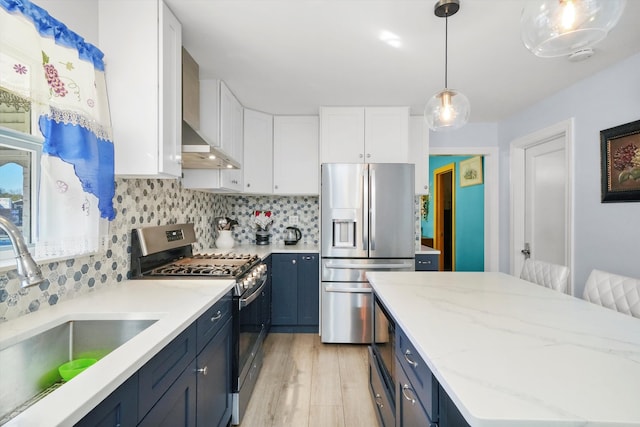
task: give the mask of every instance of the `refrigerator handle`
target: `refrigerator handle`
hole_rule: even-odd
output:
[[[370,250],[375,252],[376,220],[376,187],[375,172],[375,168],[370,166],[370,190],[369,194],[370,194],[369,208],[370,216],[369,215],[370,221],[369,227],[370,229]]]
[[[369,227],[368,217],[369,213],[368,209],[369,203],[369,175],[369,169],[365,164],[365,168],[362,170],[361,177],[363,186],[362,199],[363,197],[362,212],[361,230],[362,240],[362,249],[368,252],[368,245],[369,237],[368,233]]]
[[[346,293],[365,293],[369,294],[373,292],[371,288],[364,288],[344,287],[340,287],[332,285],[326,285],[325,287],[325,291],[327,292]]]
[[[404,269],[414,267],[414,262],[393,263],[375,264],[353,263],[338,263],[326,262],[324,266],[328,269],[350,269],[365,270],[388,269]]]

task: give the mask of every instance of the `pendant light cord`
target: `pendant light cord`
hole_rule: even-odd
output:
[[[448,89],[448,80],[447,76],[448,64],[448,13],[445,17],[445,70],[445,89]]]

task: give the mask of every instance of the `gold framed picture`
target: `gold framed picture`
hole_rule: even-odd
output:
[[[463,187],[482,184],[483,182],[483,177],[482,156],[477,156],[460,162],[460,186]]]

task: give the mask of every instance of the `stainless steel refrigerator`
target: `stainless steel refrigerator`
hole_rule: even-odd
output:
[[[322,164],[321,172],[321,340],[327,343],[371,343],[373,327],[372,322],[372,292],[365,276],[366,271],[414,271],[415,239],[414,164],[373,164]]]

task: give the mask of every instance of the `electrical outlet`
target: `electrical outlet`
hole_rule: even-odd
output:
[[[297,225],[298,225],[299,217],[294,215],[293,215],[289,217],[289,224],[294,226]]]

